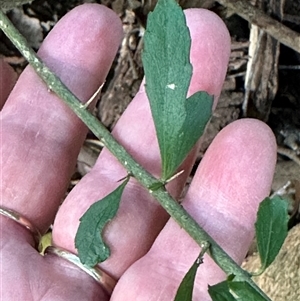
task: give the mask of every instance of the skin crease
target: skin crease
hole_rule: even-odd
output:
[[[1,205],[14,209],[29,218],[43,233],[53,220],[76,162],[76,158],[87,130],[56,96],[49,92],[29,66],[22,74],[1,113]],[[276,157],[276,144],[271,130],[263,123],[255,120],[245,119],[231,124],[219,134],[210,147],[200,165],[183,204],[194,217],[225,249],[237,262],[241,262],[253,235],[253,224],[259,202],[269,193]],[[172,300],[179,282],[198,254],[200,248],[171,220],[163,227],[167,219],[166,215],[135,182],[131,181],[124,193],[120,215],[106,228],[105,235],[115,258],[102,264],[102,268],[120,280],[110,300]],[[104,80],[122,37],[121,24],[117,16],[103,5],[87,4],[76,8],[63,18],[44,42],[39,54],[81,100],[86,101]],[[27,230],[0,215],[1,281],[1,296],[3,300],[109,300],[99,285],[90,277],[71,264],[57,257],[49,255],[42,257],[34,250],[32,238]],[[212,13],[204,10],[195,9],[185,11],[193,40],[191,58],[194,67],[194,71],[189,94],[202,88],[218,97],[225,76],[230,48],[230,41],[228,33],[220,19]],[[58,212],[54,225],[54,244],[73,250],[74,234],[78,226],[78,218],[97,198],[105,195],[117,185],[116,181],[125,175],[124,170],[107,151],[103,151],[94,169],[72,192]],[[159,154],[143,86],[113,131],[114,135],[140,163],[156,175],[159,174]],[[206,293],[207,285],[220,281],[225,275],[207,257],[201,268],[204,282],[198,274],[194,300],[209,300]],[[169,188],[173,196],[178,196],[195,157],[192,153],[183,164],[187,174],[178,178]]]

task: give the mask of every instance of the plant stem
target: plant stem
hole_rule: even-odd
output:
[[[247,0],[216,0],[221,4],[252,24],[257,25],[260,29],[264,31],[276,39],[281,43],[300,53],[300,36],[298,32],[294,31],[280,22],[271,17],[265,13],[260,9],[254,6]],[[282,5],[282,1],[279,1],[278,6]]]
[[[129,173],[135,177],[158,201],[161,205],[170,215],[197,243],[200,247],[205,242],[209,242],[210,246],[209,250],[209,254],[218,265],[227,275],[234,274],[237,280],[247,282],[267,300],[271,301],[250,278],[250,274],[233,261],[229,255],[206,233],[188,213],[175,199],[173,199],[163,186],[153,191],[149,188],[154,184],[160,181],[154,177],[140,166],[123,147],[119,144],[105,127],[100,122],[100,121],[89,112],[80,101],[61,81],[58,77],[56,77],[29,46],[26,40],[11,23],[4,13],[0,10],[0,27],[3,31],[44,81],[47,84],[48,88],[57,94],[76,114],[88,127],[95,135],[119,161]]]

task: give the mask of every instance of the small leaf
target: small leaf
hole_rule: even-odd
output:
[[[282,245],[287,235],[288,231],[288,207],[287,202],[280,198],[277,196],[273,198],[267,198],[263,200],[260,204],[255,225],[258,249],[261,261],[261,265],[260,272],[261,273],[272,263],[279,252]]]
[[[202,256],[198,257],[184,277],[177,291],[174,301],[192,301],[192,297],[194,284],[196,273],[199,266],[202,262]]]
[[[108,195],[92,205],[90,207],[80,219],[80,224],[75,237],[75,246],[78,250],[78,254],[81,262],[86,265],[92,267],[101,262],[106,260],[110,255],[110,249],[104,242],[102,238],[102,232],[107,223],[115,216],[119,207],[121,197],[124,189],[129,179],[128,177],[124,182]]]
[[[233,294],[237,297],[236,299],[240,301],[269,301],[269,299],[267,299],[263,296],[257,291],[247,282],[228,282],[229,289],[231,290]]]
[[[209,286],[208,290],[209,294],[213,301],[236,301],[236,300],[232,295],[229,290],[228,281],[224,281],[213,286]]]
[[[145,74],[146,82],[145,86],[151,109],[154,121],[159,144],[162,162],[162,177],[163,182],[173,175],[176,170],[203,133],[207,122],[210,118],[212,109],[213,97],[204,92],[197,92],[186,100],[192,74],[192,66],[189,59],[191,43],[191,40],[188,27],[186,25],[185,16],[182,10],[175,0],[159,0],[153,12],[148,15],[147,28],[144,37],[145,46],[142,58]]]
[[[192,299],[194,283],[197,271],[199,265],[203,263],[203,258],[204,254],[208,251],[210,247],[210,243],[207,241],[203,241],[201,244],[201,250],[199,255],[195,261],[192,266],[184,277],[177,291],[174,301],[192,301]]]
[[[260,292],[256,290],[247,282],[240,282],[232,281],[234,277],[233,278],[229,276],[227,280],[223,282],[217,284],[213,286],[209,286],[208,292],[211,297],[213,301],[237,301],[235,300],[242,301],[271,301],[268,298],[263,296]]]

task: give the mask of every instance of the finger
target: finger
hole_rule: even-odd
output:
[[[15,83],[17,78],[17,74],[16,74],[11,66],[2,59],[0,59],[0,110],[1,110],[5,102]]]
[[[125,189],[117,216],[105,229],[104,237],[111,250],[111,257],[100,265],[101,267],[117,278],[136,260],[146,253],[157,235],[167,220],[168,216],[162,208],[149,196],[148,192],[132,179]],[[217,16],[207,10],[188,10],[187,15],[187,21],[190,28],[192,40],[191,53],[191,60],[193,64],[193,76],[189,93],[193,93],[199,90],[205,90],[218,97],[226,72],[230,49],[230,38],[228,32],[223,23]],[[72,191],[61,207],[55,220],[53,232],[54,243],[75,253],[74,240],[80,218],[89,207],[93,203],[109,193],[118,185],[117,181],[126,175],[126,171],[108,151],[104,150],[94,168]],[[153,123],[148,102],[143,85],[139,92],[119,121],[113,133],[121,143],[140,164],[156,176],[160,175],[160,156]],[[195,151],[185,162],[184,168],[186,172],[170,185],[169,190],[175,197],[179,196],[195,157]],[[211,61],[215,56],[217,63]]]
[[[1,194],[4,206],[17,211],[25,216],[35,224],[42,232],[46,230],[51,222],[63,197],[71,175],[74,169],[79,150],[87,131],[85,126],[57,96],[48,89],[35,73],[31,67],[27,67],[20,77],[5,106],[1,113],[2,165]],[[50,33],[39,50],[39,55],[45,62],[82,101],[86,101],[96,90],[104,80],[112,62],[122,36],[122,29],[120,20],[112,11],[105,7],[94,4],[90,4],[77,7],[64,17],[60,21]]]
[[[183,204],[185,208],[193,217],[222,247],[237,263],[241,263],[253,238],[253,231],[256,212],[260,201],[269,194],[276,161],[276,144],[273,133],[264,123],[253,119],[245,119],[234,122],[222,130],[211,144],[199,166]],[[180,282],[199,254],[200,250],[197,244],[171,218],[158,237],[148,254],[133,265],[129,269],[120,280],[114,292],[112,300],[138,300],[139,293],[144,291],[143,300],[173,300]],[[199,268],[196,279],[193,300],[210,300],[207,292],[208,284],[212,285],[223,280],[226,276],[206,254],[203,263]]]
[[[78,268],[72,263],[53,255],[41,256],[28,242],[28,230],[11,220],[7,220],[2,216],[0,216],[1,235],[0,244],[0,255],[1,261],[0,268],[1,290],[0,296],[2,301],[25,300],[37,301],[54,300],[70,300],[101,301],[108,300],[107,294],[102,290],[101,286],[96,283],[94,279]],[[18,233],[18,237],[13,237],[13,233]]]

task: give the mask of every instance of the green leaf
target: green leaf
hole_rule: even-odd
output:
[[[250,283],[244,282],[228,282],[229,289],[231,290],[232,294],[234,294],[235,295],[237,300],[242,301],[264,301],[269,300],[264,297],[249,284]]]
[[[224,281],[213,286],[209,286],[208,290],[209,294],[213,301],[236,301],[236,300],[232,295],[229,290],[228,281]]]
[[[186,24],[184,13],[178,4],[173,0],[159,0],[153,12],[149,14],[148,18],[147,27],[144,37],[144,43],[143,62],[145,74],[146,82],[145,86],[147,95],[149,99],[158,139],[162,162],[162,180],[164,181],[171,177],[201,136],[210,117],[212,109],[213,97],[204,92],[197,92],[186,100],[192,74],[192,66],[189,59],[191,43],[189,30]]]
[[[78,254],[81,262],[86,265],[92,267],[101,262],[106,260],[110,255],[110,249],[104,242],[102,238],[102,232],[107,223],[115,216],[119,207],[121,197],[124,189],[129,179],[128,177],[124,182],[108,195],[92,205],[90,207],[80,219],[80,224],[75,239],[75,246],[78,250]]]
[[[282,245],[287,235],[288,231],[288,203],[279,197],[277,196],[272,199],[268,197],[261,202],[259,208],[255,225],[257,241],[258,250],[261,261],[261,265],[260,272],[261,273],[272,263],[279,252]]]
[[[242,301],[271,301],[267,299],[256,290],[247,282],[239,282],[233,281],[232,282],[233,278],[229,276],[227,280],[223,282],[217,284],[213,286],[209,286],[208,291],[213,301],[237,301],[235,300]]]
[[[198,257],[184,277],[177,291],[174,301],[192,301],[192,297],[194,284],[196,274],[199,266],[202,262],[202,256]]]

